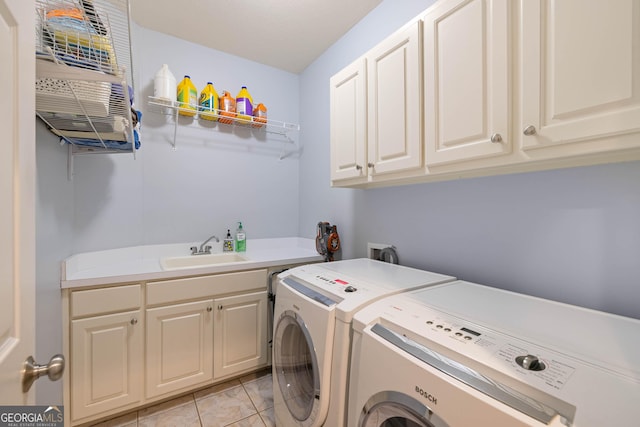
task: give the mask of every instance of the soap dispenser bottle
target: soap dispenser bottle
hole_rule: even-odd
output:
[[[238,222],[238,227],[236,231],[236,252],[245,252],[246,250],[246,234],[244,230],[241,222]]]
[[[223,252],[232,252],[234,249],[234,241],[230,233],[230,231],[228,228],[227,233],[227,234],[223,242]]]

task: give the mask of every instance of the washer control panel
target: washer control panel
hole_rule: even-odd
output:
[[[385,311],[385,318],[395,323],[397,321],[404,327],[408,327],[417,336],[416,341],[437,352],[439,347],[428,343],[432,340],[446,350],[445,355],[463,364],[464,358],[457,356],[456,353],[481,364],[502,370],[513,377],[522,379],[543,389],[561,390],[577,368],[575,363],[568,358],[519,339],[438,311],[422,306],[418,309],[405,309],[391,304]]]

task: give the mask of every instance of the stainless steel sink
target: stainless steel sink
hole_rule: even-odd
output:
[[[204,267],[212,265],[219,265],[224,264],[248,262],[249,259],[236,253],[215,253],[217,254],[201,255],[196,255],[177,257],[171,257],[161,258],[160,263],[163,270],[171,270],[193,268]]]

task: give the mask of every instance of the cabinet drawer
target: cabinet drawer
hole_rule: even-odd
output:
[[[71,315],[73,318],[91,315],[97,315],[106,313],[124,311],[137,309],[141,307],[141,284],[132,285],[79,291],[72,292],[71,299]]]
[[[261,269],[262,270],[249,271],[181,279],[158,282],[148,284],[146,294],[148,305],[166,304],[181,301],[204,298],[217,295],[222,295],[230,293],[239,293],[252,290],[266,289],[267,269]]]

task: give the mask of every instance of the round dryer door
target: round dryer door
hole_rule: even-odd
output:
[[[381,392],[371,397],[362,412],[359,422],[359,427],[449,427],[444,421],[423,404],[410,397],[398,392]]]
[[[274,365],[280,392],[291,415],[304,426],[306,421],[313,422],[319,409],[319,374],[317,361],[312,341],[308,330],[302,318],[296,313],[292,311],[286,311],[279,317],[274,336]]]

